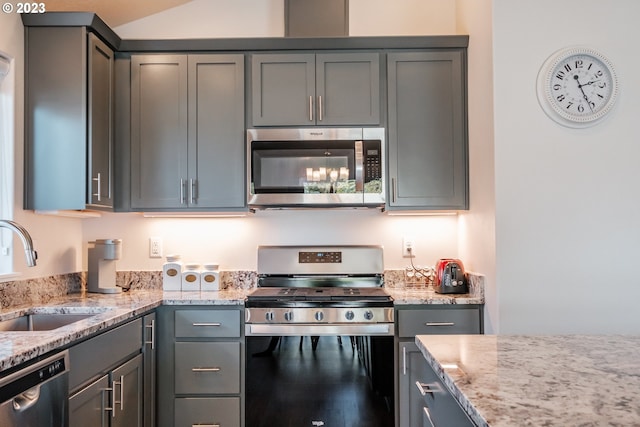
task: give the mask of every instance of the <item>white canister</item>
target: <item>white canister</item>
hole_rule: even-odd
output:
[[[200,265],[198,264],[186,264],[183,272],[182,273],[182,291],[200,291],[201,280]]]
[[[166,262],[163,266],[163,290],[170,291],[180,291],[182,287],[182,274],[183,266],[180,255],[170,255],[166,257]]]
[[[201,275],[201,291],[217,291],[220,289],[220,285],[219,278],[220,280],[219,265],[216,263],[208,263],[203,265],[203,269]]]

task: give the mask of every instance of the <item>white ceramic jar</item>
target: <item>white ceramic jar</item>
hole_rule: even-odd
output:
[[[215,263],[207,263],[203,265],[203,269],[201,275],[201,291],[218,291],[220,288],[220,283],[219,264]]]
[[[163,290],[168,291],[180,291],[182,287],[182,274],[183,266],[180,255],[170,255],[166,257],[166,262],[163,266]]]
[[[182,291],[200,291],[201,282],[201,278],[200,265],[198,264],[188,263],[190,264],[185,264],[184,269],[182,273]]]

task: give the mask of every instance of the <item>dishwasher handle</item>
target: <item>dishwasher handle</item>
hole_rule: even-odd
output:
[[[22,412],[27,410],[31,407],[37,403],[40,397],[40,384],[26,391],[15,397],[12,402],[13,408],[16,412]]]

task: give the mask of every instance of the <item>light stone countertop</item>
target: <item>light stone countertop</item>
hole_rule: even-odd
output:
[[[16,317],[29,312],[52,313],[62,312],[73,313],[91,313],[96,315],[66,326],[49,331],[27,332],[0,332],[0,372],[28,361],[54,350],[64,348],[75,342],[83,339],[152,310],[161,305],[232,305],[243,306],[245,298],[254,289],[235,287],[213,292],[172,292],[150,289],[136,289],[118,294],[96,294],[84,292],[69,294],[50,300],[46,303],[21,306],[13,306],[0,310],[0,321]],[[443,295],[435,293],[432,287],[406,288],[402,287],[385,287],[386,291],[393,297],[395,306],[430,304],[483,304],[484,300],[482,293],[454,295]]]
[[[593,427],[608,426],[640,426],[640,336],[567,335],[547,336],[475,335],[418,335],[416,342],[428,362],[477,425],[496,427],[531,426]],[[444,368],[441,364],[458,366]]]
[[[63,348],[74,342],[150,311],[161,305],[234,305],[243,306],[247,291],[234,289],[213,292],[164,292],[160,290],[138,290],[109,295],[84,293],[67,295],[43,304],[32,306],[14,307],[0,311],[0,321],[13,318],[26,313],[91,313],[96,315],[53,330],[32,332],[0,332],[0,372],[30,360],[54,350]]]

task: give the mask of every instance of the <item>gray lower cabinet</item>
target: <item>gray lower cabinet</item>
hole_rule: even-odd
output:
[[[466,94],[466,48],[439,51],[419,52],[392,52],[387,55],[388,101],[388,132],[389,210],[415,210],[468,209],[468,144]]]
[[[33,27],[25,26],[25,50],[26,55],[25,80],[25,166],[24,209],[49,210],[75,210],[89,208],[111,210],[113,206],[113,160],[114,56],[113,49],[84,27]]]
[[[155,418],[156,410],[156,362],[157,358],[156,341],[156,313],[151,313],[143,316],[143,325],[144,329],[143,336],[143,349],[142,349],[144,369],[144,401],[143,405],[144,411],[144,427],[156,427],[156,422]]]
[[[484,332],[483,325],[483,305],[440,306],[425,305],[421,306],[409,306],[397,309],[396,315],[398,331],[398,367],[397,375],[396,418],[398,427],[445,426],[451,426],[466,425],[453,423],[454,417],[449,422],[447,416],[441,416],[441,409],[432,409],[427,405],[415,382],[427,383],[433,380],[429,375],[429,368],[423,355],[415,343],[415,336],[426,334],[480,334]],[[427,423],[430,415],[432,419],[432,424]],[[434,410],[438,421],[434,421]],[[439,397],[438,402],[443,399]],[[446,403],[445,409],[449,407]]]
[[[413,378],[415,387],[414,394],[418,400],[417,404],[422,406],[422,424],[417,424],[426,427],[438,427],[442,426],[453,427],[474,427],[475,425],[468,416],[453,396],[448,390],[432,368],[423,357],[421,362],[423,367],[415,372]],[[415,363],[421,363],[417,359]]]
[[[251,59],[252,109],[251,114],[253,126],[377,125],[380,121],[380,55],[376,52],[358,52],[356,53],[332,53],[320,54],[308,53],[274,54],[253,54]]]
[[[131,79],[130,206],[132,210],[241,210],[245,207],[244,106],[244,55],[216,55],[131,55]]]
[[[143,356],[141,352],[143,335],[142,319],[137,319],[77,344],[69,349],[70,370],[69,381],[70,402],[69,427],[99,426],[122,427],[143,427],[145,406],[144,395],[145,373]]]
[[[242,330],[242,309],[238,307],[226,307],[222,306],[210,307],[180,307],[162,306],[158,312],[158,372],[163,373],[158,377],[157,412],[157,423],[158,427],[205,425],[225,427],[239,427],[244,425],[244,346]]]

